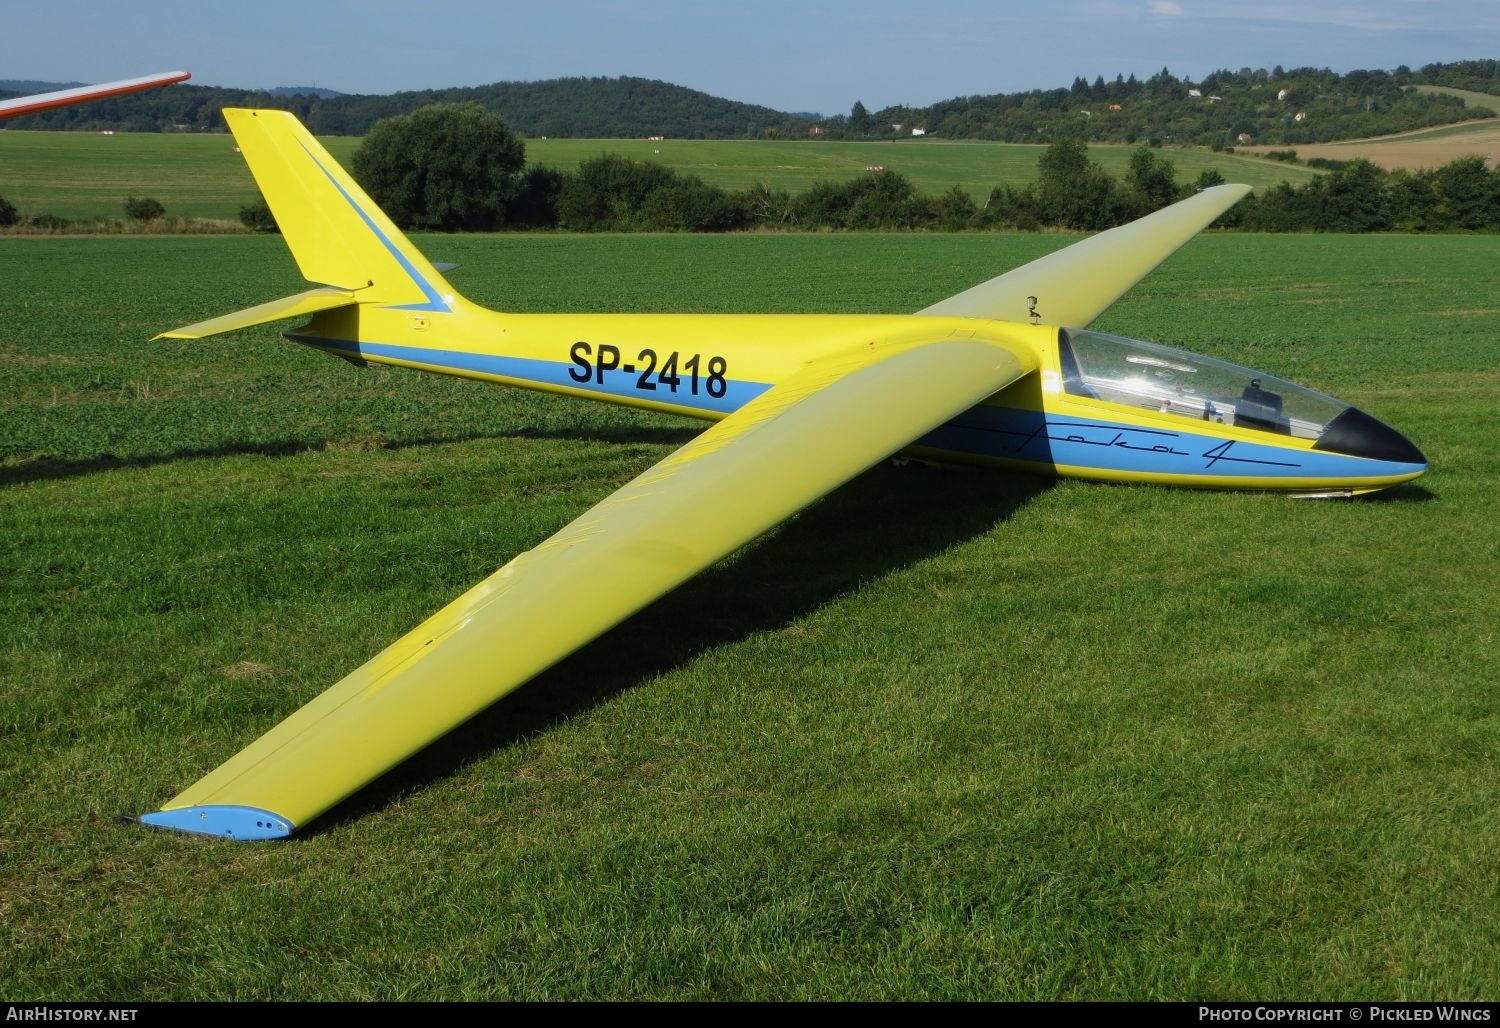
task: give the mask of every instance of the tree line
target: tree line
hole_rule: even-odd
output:
[[[1416,90],[1417,85],[1443,85],[1500,95],[1494,60],[1433,65],[1415,71],[1403,66],[1392,72],[1358,70],[1343,74],[1317,68],[1219,70],[1196,82],[1173,75],[1166,67],[1151,77],[1075,78],[1069,88],[954,98],[923,107],[898,106],[870,112],[857,101],[848,115],[831,119],[824,129],[829,139],[899,138],[915,129],[946,138],[977,138],[1020,143],[1048,142],[1063,136],[1077,136],[1092,142],[1130,143],[1151,141],[1218,148],[1250,141],[1268,145],[1292,145],[1385,135],[1417,128],[1496,116],[1488,109],[1467,107],[1459,97]]]
[[[1054,141],[1040,155],[1037,179],[1022,186],[998,185],[981,206],[957,185],[937,196],[923,196],[899,171],[873,171],[842,182],[819,182],[797,194],[760,185],[741,191],[723,189],[662,164],[607,154],[581,162],[573,173],[525,163],[524,143],[497,117],[476,104],[434,106],[377,124],[353,159],[351,172],[377,203],[403,228],[438,231],[555,228],[573,231],[730,231],[756,228],[930,230],[1057,228],[1096,231],[1123,224],[1225,180],[1217,171],[1206,171],[1189,185],[1178,184],[1174,163],[1146,144],[1135,149],[1122,180],[1089,158],[1087,142],[1077,137]],[[1385,172],[1366,160],[1318,162],[1326,172],[1301,185],[1281,184],[1241,202],[1218,222],[1219,226],[1258,231],[1500,230],[1500,173],[1476,156],[1458,159],[1436,170]],[[269,214],[257,209],[245,224],[264,228]],[[1276,155],[1295,161],[1294,151]]]
[[[222,107],[246,107],[290,110],[316,135],[366,135],[378,121],[437,103],[476,103],[501,116],[516,130],[530,137],[621,138],[667,135],[676,138],[760,138],[766,135],[805,137],[813,116],[790,114],[757,105],[732,101],[664,82],[635,77],[570,77],[537,82],[500,82],[485,86],[411,91],[380,95],[267,92],[185,84],[55,109],[11,121],[10,127],[20,130],[223,132]]]
[[[910,138],[913,128],[932,136],[1037,143],[1075,135],[1093,142],[1134,143],[1140,141],[1209,146],[1237,145],[1242,134],[1267,145],[1292,145],[1378,135],[1493,115],[1451,96],[1418,92],[1416,86],[1446,86],[1500,95],[1500,61],[1479,60],[1342,74],[1316,68],[1219,70],[1195,82],[1163,69],[1153,76],[1076,77],[1068,88],[950,98],[928,106],[895,106],[872,112],[856,101],[849,114],[826,118],[731,101],[669,83],[633,77],[578,77],[377,95],[267,92],[185,84],[48,111],[9,123],[15,129],[221,132],[223,106],[290,109],[317,135],[365,135],[377,121],[439,102],[478,102],[528,137],[623,138],[662,134],[678,138],[806,138],[814,125],[829,139]]]
[[[922,196],[908,177],[890,170],[871,171],[844,181],[822,181],[797,194],[761,184],[746,190],[727,190],[662,164],[607,154],[584,161],[572,172],[526,163],[524,141],[479,104],[439,104],[377,123],[353,158],[351,173],[403,230],[486,231],[517,229],[720,232],[762,228],[789,230],[908,230],[1061,229],[1097,231],[1129,222],[1224,180],[1216,170],[1205,171],[1191,185],[1178,184],[1174,163],[1146,144],[1132,152],[1124,178],[1116,178],[1088,156],[1088,143],[1076,137],[1055,141],[1041,152],[1036,179],[1022,186],[997,185],[980,205],[957,185],[936,196]],[[1300,185],[1284,183],[1245,198],[1215,224],[1254,231],[1500,231],[1500,173],[1478,155],[1460,158],[1434,170],[1384,171],[1366,160],[1306,162],[1325,172]],[[67,228],[65,220],[42,214],[26,219],[0,196],[0,227],[23,223],[49,231]],[[274,218],[259,198],[241,208],[241,222],[254,230],[275,230]],[[125,210],[136,221],[163,216],[156,200],[130,198]],[[1275,159],[1296,160],[1295,150],[1269,153]]]

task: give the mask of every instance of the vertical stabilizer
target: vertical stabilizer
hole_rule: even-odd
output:
[[[291,113],[272,110],[224,109],[224,115],[304,277],[314,283],[355,291],[357,302],[439,312],[451,311],[457,296],[451,286]]]

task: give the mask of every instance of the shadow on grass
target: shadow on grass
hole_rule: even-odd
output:
[[[285,457],[329,449],[357,441],[341,440],[286,439],[263,442],[227,443],[212,447],[184,448],[164,453],[123,457],[107,454],[78,459],[36,457],[0,468],[0,487],[75,477],[123,469],[141,469],[181,461],[255,455],[270,457]],[[683,445],[707,426],[693,422],[681,428],[639,425],[564,427],[553,429],[524,428],[511,431],[478,431],[370,442],[369,448],[396,450],[490,439],[534,439]]]
[[[987,532],[1056,484],[1053,480],[912,464],[899,467],[888,462],[865,473],[758,542],[675,590],[485,710],[329,811],[302,834],[318,834],[387,805],[392,798],[458,772],[485,755],[582,713],[711,649],[790,624],[869,582]]]
[[[1439,500],[1438,495],[1419,485],[1408,483],[1353,498],[1358,502],[1371,503],[1419,503]]]

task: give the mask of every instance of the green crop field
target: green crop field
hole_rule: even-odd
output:
[[[1493,999],[1500,990],[1500,504],[1500,237],[1233,235],[1199,237],[1107,313],[1098,325],[1279,372],[1357,404],[1411,435],[1433,463],[1420,482],[1365,500],[1336,502],[1064,482],[888,462],[606,635],[285,843],[235,845],[117,822],[116,814],[153,809],[451,598],[691,437],[697,426],[668,418],[407,372],[357,369],[254,330],[203,342],[149,342],[154,332],[304,289],[278,238],[0,238],[0,994],[19,1000],[536,999]],[[910,311],[1069,241],[1061,235],[425,236],[420,243],[476,301],[524,310]]]
[[[49,133],[0,131],[0,193],[25,214],[48,212],[66,218],[121,217],[126,195],[149,196],[162,202],[171,216],[236,220],[240,206],[259,195],[231,137],[215,135]],[[724,188],[743,189],[762,182],[796,192],[822,180],[842,181],[864,173],[866,167],[883,166],[910,176],[922,193],[938,194],[958,183],[981,204],[995,185],[1034,180],[1042,146],[929,140],[894,143],[853,143],[798,141],[588,140],[528,139],[528,160],[570,171],[582,160],[608,152],[665,163]],[[1180,180],[1191,183],[1204,169],[1215,168],[1229,181],[1244,182],[1260,189],[1282,181],[1302,182],[1314,174],[1307,169],[1240,155],[1168,149],[1160,153],[1175,164]],[[1132,148],[1099,146],[1090,149],[1091,156],[1118,178],[1125,175]],[[346,168],[361,139],[329,136],[322,141]]]

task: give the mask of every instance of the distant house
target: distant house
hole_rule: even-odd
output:
[[[809,137],[817,138],[821,138],[825,136],[825,130],[823,126],[815,125],[810,126],[808,131]]]
[[[1210,103],[1216,102],[1220,102],[1222,99],[1222,97],[1215,95],[1211,95],[1207,98]]]
[[[1294,114],[1294,121],[1299,123],[1305,121],[1308,116],[1306,111],[1300,111]]]
[[[925,134],[925,129],[921,128],[911,128],[911,134],[913,137],[924,136]]]
[[[1201,97],[1202,94],[1200,89],[1193,88],[1188,90],[1187,95],[1190,97]]]
[[[1237,137],[1237,141],[1242,144],[1248,144],[1253,142],[1253,134],[1246,132],[1242,132]]]
[[[1278,91],[1277,96],[1278,101],[1285,101],[1289,93],[1289,89],[1283,88]]]
[[[1109,105],[1108,109],[1111,111],[1122,111],[1122,104],[1114,103]]]

